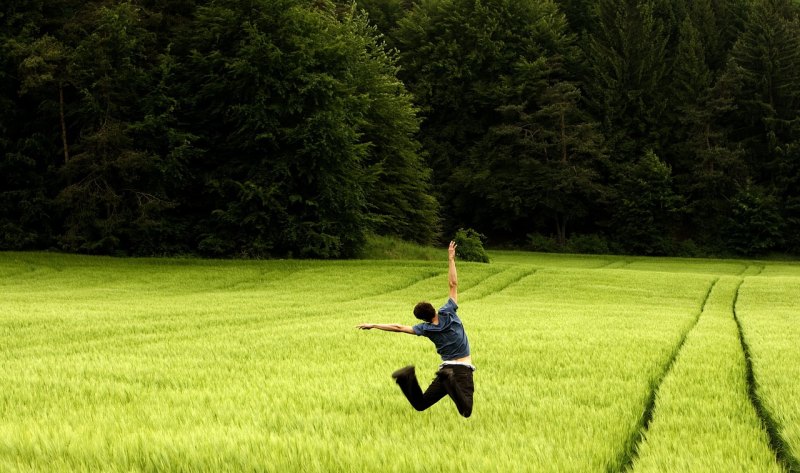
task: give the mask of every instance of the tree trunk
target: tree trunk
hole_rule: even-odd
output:
[[[59,82],[59,106],[61,129],[62,141],[63,145],[64,159],[65,165],[69,160],[69,155],[67,133],[65,121],[64,102],[63,83]]]
[[[559,246],[563,248],[566,244],[566,229],[567,217],[560,213],[556,215],[557,239]]]

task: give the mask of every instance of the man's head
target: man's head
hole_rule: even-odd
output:
[[[436,314],[435,310],[431,303],[427,302],[419,302],[414,308],[413,312],[416,318],[431,323]]]

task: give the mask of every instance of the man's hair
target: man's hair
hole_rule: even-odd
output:
[[[436,311],[430,302],[419,302],[414,308],[413,312],[416,318],[423,320],[430,323],[436,315]]]

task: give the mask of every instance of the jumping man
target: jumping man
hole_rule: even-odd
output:
[[[448,249],[449,269],[449,300],[437,312],[429,302],[420,302],[413,309],[415,317],[425,322],[412,326],[407,326],[396,324],[359,324],[357,328],[368,330],[373,328],[386,331],[407,333],[429,338],[434,344],[443,361],[433,381],[423,394],[417,379],[414,366],[409,365],[394,372],[393,377],[413,407],[419,411],[423,411],[437,402],[446,395],[450,396],[462,416],[469,417],[472,412],[474,387],[473,380],[474,367],[471,361],[469,343],[462,322],[457,314],[457,276],[455,262],[456,243],[451,241]]]

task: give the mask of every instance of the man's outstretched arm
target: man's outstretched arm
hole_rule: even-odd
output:
[[[376,329],[392,332],[399,332],[404,333],[415,334],[415,333],[412,327],[398,324],[377,324],[363,323],[355,327],[363,330]]]
[[[455,261],[455,255],[457,244],[453,241],[451,241],[448,250],[449,269],[448,273],[449,287],[449,294],[451,299],[457,304],[458,303],[457,296],[458,298],[457,289],[457,275]]]

